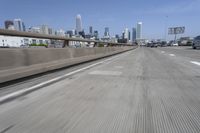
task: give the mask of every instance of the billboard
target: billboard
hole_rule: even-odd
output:
[[[170,35],[179,34],[183,34],[185,31],[185,27],[184,26],[182,27],[172,27],[168,29],[168,34]]]

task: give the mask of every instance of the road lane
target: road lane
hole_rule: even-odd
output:
[[[173,57],[167,56],[158,49],[143,48],[139,48],[113,60],[112,60],[63,80],[43,88],[37,91],[0,106],[0,132],[6,130],[6,133],[60,133],[66,132],[73,133],[123,133],[159,133],[163,132],[170,133],[186,133],[190,132],[199,133],[200,131],[200,81],[200,70],[185,59],[177,56]]]
[[[189,46],[181,46],[179,47],[163,47],[159,48],[161,47],[157,48],[161,50],[161,51],[165,51],[167,53],[171,54],[175,54],[177,56],[181,56],[179,57],[184,58],[190,60],[195,60],[200,61],[200,50],[195,50],[191,48],[193,47]]]

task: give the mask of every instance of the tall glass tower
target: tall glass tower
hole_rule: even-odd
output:
[[[78,35],[80,31],[81,33],[83,31],[82,28],[82,24],[81,15],[79,13],[76,17],[76,32]]]
[[[136,39],[142,39],[142,22],[138,22],[137,24],[136,35]]]
[[[105,35],[105,37],[109,37],[110,36],[109,31],[109,27],[105,27],[104,37]]]
[[[21,19],[14,19],[14,26],[15,30],[21,31],[25,31],[26,30],[25,27],[24,21],[23,23]]]
[[[136,39],[136,28],[132,28],[132,41],[135,41]]]
[[[129,41],[130,40],[129,35],[129,29],[127,28],[125,28],[124,33],[124,39],[127,39]]]
[[[90,25],[89,30],[90,35],[93,35],[93,27],[91,26]]]

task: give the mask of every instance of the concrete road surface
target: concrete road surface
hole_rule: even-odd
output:
[[[199,133],[200,131],[200,51],[195,50],[185,47],[177,48],[140,48],[114,57],[90,68],[72,75],[60,81],[47,86],[24,96],[0,105],[0,133]],[[29,88],[23,84],[16,84],[16,91],[20,90]],[[35,85],[39,84],[38,77],[37,82],[31,81],[30,85]],[[46,77],[39,81],[50,80]],[[2,88],[1,92],[6,96]],[[58,71],[55,75],[60,76]],[[62,73],[66,75],[67,71]],[[11,88],[15,88],[12,84]]]

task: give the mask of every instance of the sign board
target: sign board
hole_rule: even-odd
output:
[[[172,27],[168,29],[168,33],[169,35],[173,35],[176,34],[174,35],[179,34],[183,34],[185,31],[185,27]]]

